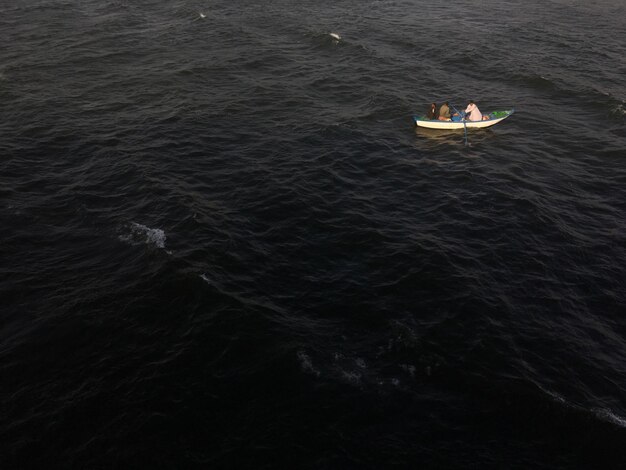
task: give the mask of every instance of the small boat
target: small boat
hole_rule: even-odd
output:
[[[416,126],[433,129],[464,129],[465,127],[470,128],[487,128],[499,123],[510,116],[514,113],[514,109],[503,111],[495,111],[484,115],[489,116],[489,119],[478,121],[448,121],[432,120],[428,119],[424,116],[413,115]]]

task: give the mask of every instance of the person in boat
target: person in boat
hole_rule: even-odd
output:
[[[446,101],[441,106],[439,110],[438,117],[439,120],[444,121],[449,121],[451,120],[451,116],[449,107],[449,103]]]
[[[483,118],[482,114],[477,106],[474,102],[475,101],[470,100],[468,105],[466,109],[465,110],[466,115],[465,119],[471,121],[479,121],[483,120]]]
[[[436,103],[431,103],[426,116],[428,120],[436,120],[437,118],[437,108]]]

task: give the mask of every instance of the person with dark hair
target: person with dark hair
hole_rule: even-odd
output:
[[[426,116],[428,120],[436,120],[437,118],[437,108],[436,103],[431,103],[431,104]]]
[[[446,101],[441,106],[439,110],[438,117],[439,120],[444,121],[450,121],[451,119],[450,111],[449,107],[449,103]]]

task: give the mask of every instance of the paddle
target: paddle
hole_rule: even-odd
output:
[[[454,106],[452,106],[453,110],[460,116],[463,122],[464,126],[464,130],[465,146],[469,145],[468,144],[467,133],[467,128],[466,123],[465,116],[464,112],[462,115]]]

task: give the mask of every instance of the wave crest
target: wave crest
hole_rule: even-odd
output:
[[[120,235],[119,239],[130,244],[135,245],[144,243],[161,249],[165,248],[166,235],[162,229],[156,228],[150,228],[144,225],[133,222],[128,226],[129,230],[128,234]]]

